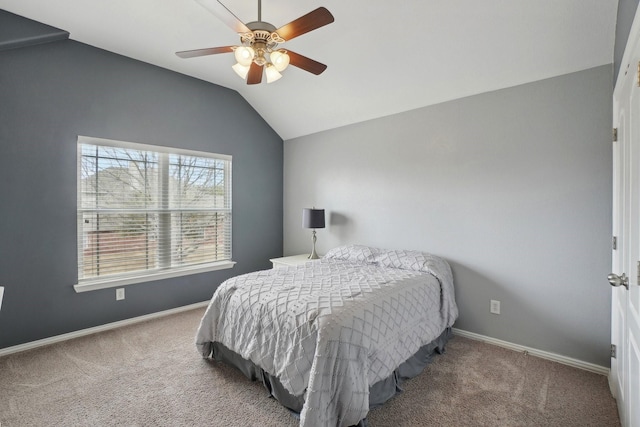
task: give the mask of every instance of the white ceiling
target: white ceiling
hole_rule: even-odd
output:
[[[335,22],[281,45],[327,65],[327,70],[318,77],[292,66],[283,72],[283,78],[274,83],[248,86],[230,69],[235,62],[231,53],[183,60],[174,55],[176,51],[238,44],[239,36],[195,0],[0,0],[1,9],[68,31],[72,39],[236,90],[247,100],[284,140],[471,95],[612,63],[618,0],[407,0],[403,1],[331,0],[316,1],[262,0],[262,19],[279,27],[320,6],[327,7],[335,17]],[[221,0],[243,22],[257,21],[257,0]]]

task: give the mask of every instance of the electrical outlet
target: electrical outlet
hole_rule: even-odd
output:
[[[490,312],[493,314],[500,314],[500,301],[495,300],[491,300],[490,305]]]
[[[116,300],[124,300],[125,298],[125,289],[123,288],[119,288],[117,289],[116,290]]]

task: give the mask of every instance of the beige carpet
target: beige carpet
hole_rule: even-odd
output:
[[[297,426],[288,411],[267,396],[261,384],[250,382],[233,368],[201,359],[194,348],[193,339],[203,308],[42,348],[0,358],[0,423],[2,427],[25,426]],[[606,377],[464,338],[455,336],[448,344],[446,354],[437,357],[421,375],[405,383],[405,392],[370,413],[368,419],[371,427],[390,426],[619,426],[615,402],[609,391]]]

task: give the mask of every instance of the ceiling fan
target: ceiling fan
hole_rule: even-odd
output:
[[[278,45],[311,31],[334,22],[334,17],[326,8],[320,7],[279,28],[267,22],[263,22],[261,16],[261,0],[258,0],[258,20],[244,24],[225,6],[218,0],[197,0],[201,4],[232,29],[240,36],[241,46],[224,46],[176,52],[176,55],[182,58],[189,58],[222,53],[234,53],[237,62],[232,68],[241,78],[246,79],[248,85],[257,84],[262,82],[263,68],[268,84],[282,77],[280,73],[290,64],[316,75],[321,74],[327,67],[326,65],[289,50],[278,48]]]

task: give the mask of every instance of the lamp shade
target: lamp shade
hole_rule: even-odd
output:
[[[236,63],[236,64],[232,66],[233,70],[243,79],[246,79],[248,73],[250,69],[250,66],[245,66],[239,63]]]
[[[236,48],[234,53],[236,59],[238,63],[244,66],[250,66],[255,56],[255,52],[253,48],[246,46],[241,46]]]
[[[304,208],[303,213],[302,224],[303,228],[309,228],[314,229],[321,228],[325,228],[325,213],[324,209]]]
[[[266,77],[267,79],[267,83],[271,83],[275,81],[276,81],[282,77],[282,73],[281,75],[276,68],[276,67],[271,64],[267,64],[265,70]]]
[[[289,64],[290,60],[289,55],[283,50],[278,50],[280,51],[275,51],[270,54],[270,56],[273,66],[280,72],[287,68]]]

